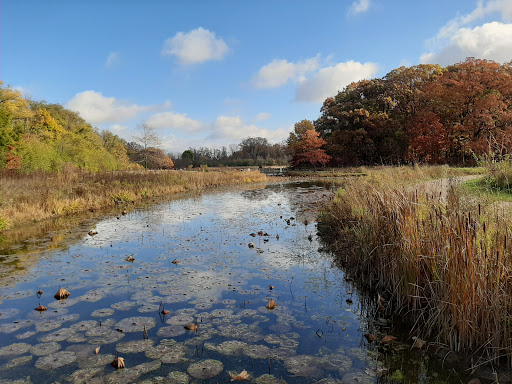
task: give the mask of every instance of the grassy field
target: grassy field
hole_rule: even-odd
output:
[[[266,181],[266,176],[256,171],[246,172],[235,170],[222,170],[204,172],[180,171],[132,171],[97,173],[75,171],[48,174],[36,173],[28,175],[2,173],[0,183],[0,230],[19,226],[28,223],[38,222],[46,219],[75,214],[86,211],[93,211],[108,207],[130,208],[133,202],[145,199],[190,191],[200,191],[217,186],[261,182]]]
[[[411,334],[419,335],[437,345],[447,345],[452,351],[473,353],[473,365],[489,362],[512,365],[512,322],[509,315],[512,310],[512,261],[510,204],[504,203],[502,197],[484,198],[482,194],[475,194],[474,186],[483,182],[476,179],[460,186],[447,182],[425,182],[432,178],[457,176],[482,172],[477,169],[468,170],[443,167],[419,167],[407,169],[403,168],[372,170],[368,176],[349,181],[338,192],[327,208],[323,220],[324,227],[338,240],[339,262],[359,281],[370,290],[390,298],[387,309],[406,315],[411,319]]]

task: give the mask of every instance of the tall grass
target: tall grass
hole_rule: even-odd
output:
[[[198,191],[223,185],[266,181],[266,176],[258,172],[244,172],[227,170],[204,172],[166,171],[124,171],[93,173],[73,169],[59,173],[12,174],[7,172],[0,175],[0,229],[7,226],[14,227],[27,222],[35,222],[54,217],[101,209],[106,207],[120,205],[129,202],[190,191]]]
[[[324,220],[339,237],[344,249],[350,249],[339,256],[343,264],[369,288],[381,292],[386,291],[392,294],[390,305],[401,313],[407,313],[411,320],[411,332],[418,332],[426,338],[447,345],[454,351],[473,353],[484,361],[512,364],[512,269],[511,222],[504,213],[503,206],[484,206],[463,198],[452,186],[444,194],[437,188],[422,186],[404,188],[396,187],[396,183],[387,185],[361,180],[349,183],[339,191],[328,207]]]

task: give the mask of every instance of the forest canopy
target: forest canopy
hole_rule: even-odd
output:
[[[361,81],[351,84],[335,96],[326,99],[323,104],[320,117],[313,122],[315,130],[326,143],[322,148],[331,159],[330,165],[392,164],[415,162],[461,164],[474,162],[476,157],[489,156],[503,156],[512,152],[512,63],[499,64],[492,61],[469,58],[463,62],[446,67],[427,64],[395,69],[382,78]]]

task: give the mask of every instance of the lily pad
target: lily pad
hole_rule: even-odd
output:
[[[26,364],[32,361],[33,357],[32,355],[28,356],[22,356],[11,360],[7,363],[2,366],[2,370],[6,369],[10,369],[22,365]]]
[[[257,384],[285,384],[287,383],[283,379],[277,378],[274,376],[269,374],[265,374],[257,378],[255,378],[254,383]]]
[[[78,364],[79,368],[85,369],[86,368],[95,368],[108,366],[115,358],[115,356],[111,354],[102,354],[104,353],[94,354],[91,353],[86,356],[79,359]]]
[[[116,350],[120,353],[137,353],[146,351],[149,348],[153,347],[154,343],[154,341],[152,340],[145,339],[141,340],[136,340],[122,343],[118,343],[116,346]]]
[[[61,327],[62,326],[62,322],[54,320],[55,319],[46,319],[35,323],[37,324],[36,325],[36,330],[39,332],[45,332],[57,329]]]
[[[247,343],[236,340],[232,340],[226,341],[218,345],[216,345],[209,343],[205,344],[205,348],[214,350],[222,354],[230,356],[237,356],[241,354],[245,349],[249,347]]]
[[[58,342],[63,341],[67,339],[75,333],[75,331],[70,328],[63,328],[39,338],[39,342],[40,341],[44,343],[51,342]]]
[[[323,371],[320,366],[322,361],[316,357],[308,355],[299,355],[297,356],[291,357],[285,360],[284,363],[288,371],[292,374],[297,376],[306,377],[318,378],[322,376]]]
[[[35,366],[40,369],[46,370],[50,370],[62,367],[62,366],[73,363],[78,357],[72,352],[68,351],[67,352],[61,351],[63,352],[56,352],[56,353],[41,357],[36,361]]]
[[[124,332],[143,332],[145,327],[147,331],[152,328],[157,324],[155,318],[147,317],[130,317],[132,318],[127,318],[120,321],[114,326],[120,329]]]
[[[137,303],[133,301],[123,301],[111,305],[111,309],[112,308],[116,310],[127,311],[131,309],[133,307],[137,305]]]
[[[268,358],[270,354],[270,350],[267,346],[261,345],[250,345],[249,347],[244,350],[244,354],[254,359],[266,359]]]
[[[348,384],[372,384],[376,382],[375,377],[369,376],[367,373],[360,371],[356,372],[351,372],[344,375],[342,379],[342,382]]]
[[[51,342],[47,343],[43,343],[37,344],[31,347],[30,349],[30,353],[37,356],[43,356],[51,354],[56,352],[60,350],[61,346],[58,343],[54,342]]]
[[[0,349],[0,356],[4,356],[19,355],[26,353],[30,350],[31,347],[32,346],[26,343],[15,343],[1,348]]]
[[[104,367],[98,367],[94,368],[86,368],[77,370],[69,376],[69,381],[75,384],[80,384],[84,383],[90,384],[103,383],[103,378],[102,378],[104,371]]]
[[[115,310],[111,308],[106,308],[102,309],[99,309],[92,312],[91,315],[93,317],[105,317],[112,316],[115,312]]]
[[[178,371],[174,371],[170,373],[169,373],[167,377],[168,381],[166,381],[166,384],[189,384],[189,378],[190,378],[187,373]]]
[[[99,324],[98,322],[93,320],[88,320],[90,321],[82,321],[77,323],[70,326],[70,328],[76,331],[80,331],[84,332],[97,327]]]
[[[214,377],[220,374],[223,370],[223,363],[217,360],[210,359],[191,364],[187,369],[188,374],[193,377],[199,379],[206,379]]]
[[[10,323],[0,324],[0,332],[9,334],[17,331],[20,329],[28,327],[32,325],[34,321],[30,320],[21,320]]]
[[[174,325],[170,326],[162,327],[157,331],[157,336],[162,337],[176,337],[184,334],[186,331],[184,327],[180,325]]]
[[[14,308],[6,308],[4,309],[0,309],[0,320],[2,320],[10,318],[16,316],[19,312],[19,310]]]
[[[172,325],[179,325],[184,326],[188,324],[193,323],[195,320],[192,316],[188,315],[178,315],[170,318],[166,321],[167,324]]]

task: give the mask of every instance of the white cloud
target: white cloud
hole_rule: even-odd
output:
[[[506,24],[494,21],[472,29],[468,28],[461,28],[457,30],[449,40],[448,44],[438,52],[431,52],[423,54],[420,59],[421,63],[431,63],[447,65],[462,61],[467,57],[474,57],[482,59],[488,59],[503,63],[512,60],[512,24]]]
[[[179,32],[174,37],[167,39],[164,43],[162,50],[162,55],[174,55],[178,57],[179,61],[182,65],[201,63],[210,60],[220,60],[228,53],[229,49],[226,43],[220,38],[216,38],[215,33],[200,27],[187,33]]]
[[[114,65],[119,62],[120,58],[120,53],[118,52],[110,52],[106,60],[105,65],[108,68],[112,67]]]
[[[497,0],[487,1],[479,0],[477,6],[473,11],[466,15],[460,15],[451,20],[444,26],[440,30],[437,35],[437,39],[443,39],[451,37],[454,34],[461,28],[488,15],[496,13],[500,14],[503,21],[512,20],[512,2],[509,0]]]
[[[482,59],[489,59],[501,62],[512,60],[511,50],[510,35],[510,24],[505,23],[512,20],[512,0],[478,0],[476,8],[467,14],[459,15],[448,22],[442,27],[434,38],[427,40],[427,52],[422,55],[420,59],[421,63],[433,63],[445,65],[463,61],[466,57],[471,56]],[[490,17],[493,21],[478,26],[478,22],[488,21]]]
[[[260,121],[267,120],[271,117],[271,114],[269,113],[263,112],[258,114],[257,114],[253,121],[254,122]]]
[[[114,125],[110,126],[109,130],[116,134],[122,133],[128,129],[128,127],[123,125],[117,124],[112,124]]]
[[[351,15],[352,14],[356,14],[368,11],[372,2],[369,0],[357,0],[352,3],[350,10]]]
[[[291,81],[295,82],[304,80],[307,73],[314,71],[319,67],[319,57],[316,57],[295,63],[284,60],[274,60],[268,64],[262,67],[254,77],[252,81],[253,86],[260,89],[265,88],[278,88]]]
[[[213,124],[213,129],[208,138],[209,139],[227,142],[239,141],[248,137],[263,137],[273,142],[278,142],[287,138],[291,129],[282,129],[272,130],[259,127],[253,124],[245,124],[239,116],[219,116]]]
[[[296,93],[296,100],[310,102],[323,102],[327,97],[332,96],[352,82],[374,77],[377,72],[378,68],[375,63],[364,63],[350,61],[338,63],[337,65],[323,68],[310,78],[300,83],[297,88]]]
[[[87,121],[92,124],[103,123],[117,123],[135,118],[140,113],[150,111],[169,109],[172,105],[171,101],[167,101],[162,105],[158,105],[140,106],[136,104],[120,101],[113,97],[104,97],[102,93],[91,90],[87,90],[77,94],[65,104],[65,107],[78,113]]]
[[[180,114],[172,112],[162,112],[154,115],[150,117],[146,121],[147,124],[153,127],[163,129],[167,128],[172,129],[182,129],[190,133],[198,132],[203,128],[203,124],[199,121],[188,117],[187,114]]]

